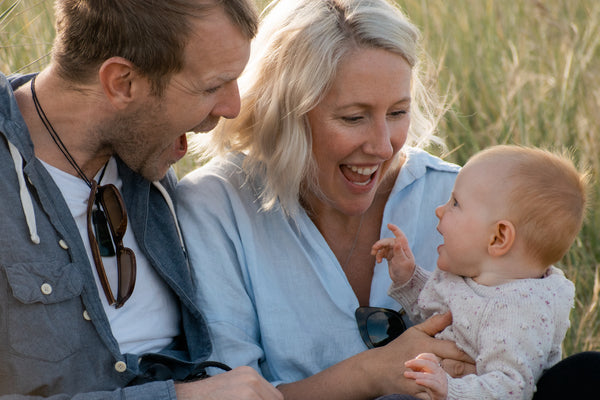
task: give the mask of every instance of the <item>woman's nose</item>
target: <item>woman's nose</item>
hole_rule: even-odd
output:
[[[376,156],[381,159],[386,160],[392,157],[394,152],[391,139],[391,133],[390,128],[386,122],[382,122],[374,125],[365,144],[364,148],[366,153]]]

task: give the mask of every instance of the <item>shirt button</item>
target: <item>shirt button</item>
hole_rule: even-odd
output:
[[[121,373],[126,371],[127,367],[125,362],[121,361],[119,361],[115,363],[114,367],[116,371]]]
[[[88,321],[92,320],[91,319],[91,318],[87,310],[84,310],[83,313],[83,318]]]
[[[53,290],[51,285],[47,283],[45,283],[41,285],[41,292],[46,295],[50,295],[52,293],[52,289]]]
[[[69,249],[69,247],[67,243],[64,239],[60,239],[62,240],[59,240],[59,244],[61,248],[65,250]]]

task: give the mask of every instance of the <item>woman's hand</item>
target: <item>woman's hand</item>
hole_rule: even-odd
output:
[[[368,351],[378,353],[377,356],[369,357],[369,364],[366,368],[365,373],[371,374],[375,384],[379,384],[378,395],[396,393],[409,394],[414,395],[423,391],[423,387],[417,385],[415,381],[404,376],[406,369],[404,363],[415,358],[422,353],[432,353],[440,359],[442,368],[450,375],[454,377],[459,377],[476,372],[474,361],[451,341],[435,339],[433,336],[452,323],[451,313],[432,316],[427,320],[410,328],[396,339],[383,347]],[[368,372],[372,368],[376,369],[377,373]]]

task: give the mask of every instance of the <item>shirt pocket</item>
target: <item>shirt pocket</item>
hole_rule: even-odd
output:
[[[83,306],[80,298],[83,288],[83,279],[75,264],[45,263],[37,263],[33,262],[4,266],[9,288],[12,292],[8,297],[6,321],[9,344],[13,352],[25,357],[52,362],[64,360],[81,348],[80,335],[81,329]]]

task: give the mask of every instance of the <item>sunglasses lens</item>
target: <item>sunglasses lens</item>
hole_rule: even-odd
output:
[[[369,315],[367,319],[367,330],[371,341],[375,347],[383,346],[399,336],[405,329],[404,324],[400,317],[386,311],[380,311]]]
[[[400,314],[396,311],[382,308],[364,307],[359,307],[356,311],[356,318],[362,338],[369,348],[384,346],[399,336],[406,330],[406,326]]]
[[[104,207],[106,215],[110,224],[114,231],[115,236],[122,238],[125,232],[127,220],[126,214],[121,200],[116,188],[110,184],[106,186],[102,187],[100,193],[102,206]]]
[[[111,236],[105,215],[101,210],[97,209],[92,211],[92,222],[96,239],[100,253],[101,257],[110,257],[115,255],[114,247],[112,241]]]
[[[136,265],[135,256],[132,250],[128,248],[120,248],[118,253],[119,273],[119,278],[118,295],[116,307],[117,308],[121,307],[130,297],[134,289],[136,278]]]

